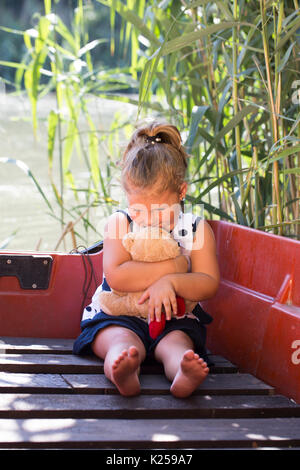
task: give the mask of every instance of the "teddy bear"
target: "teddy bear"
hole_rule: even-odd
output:
[[[132,260],[138,261],[151,262],[167,260],[177,257],[181,253],[179,245],[174,239],[169,232],[161,227],[142,227],[138,232],[128,232],[124,237],[122,241],[124,247],[130,253]],[[102,310],[109,315],[127,315],[140,317],[144,318],[148,318],[148,299],[142,304],[137,303],[144,292],[120,292],[113,289],[110,291],[102,291],[99,295],[99,303]],[[165,314],[162,310],[161,321],[153,321],[149,323],[149,334],[154,339],[162,332],[165,326],[166,318]],[[191,312],[197,302],[185,301],[182,297],[176,296],[177,304],[177,316],[182,316],[187,312]]]

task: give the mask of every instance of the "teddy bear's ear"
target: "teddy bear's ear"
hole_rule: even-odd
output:
[[[123,238],[122,242],[125,249],[126,249],[129,253],[133,244],[134,238],[134,233],[132,232],[128,232]]]

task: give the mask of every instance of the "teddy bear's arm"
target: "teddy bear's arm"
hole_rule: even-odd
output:
[[[138,305],[138,300],[141,295],[141,292],[137,293],[131,293],[121,296],[116,293],[112,291],[102,291],[99,295],[99,304],[102,311],[109,315],[118,316],[122,315],[135,316],[139,316],[147,319],[148,313],[148,304],[142,305],[143,306]]]

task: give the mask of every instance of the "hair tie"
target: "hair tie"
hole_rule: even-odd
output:
[[[160,143],[162,141],[161,137],[157,136],[146,136],[146,142],[148,143],[152,143],[154,145],[156,143]]]

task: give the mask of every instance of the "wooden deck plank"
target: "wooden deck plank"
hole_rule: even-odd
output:
[[[0,448],[80,448],[139,449],[160,448],[174,449],[207,448],[269,447],[300,447],[300,418],[232,419],[182,419],[179,426],[178,420],[162,419],[148,419],[146,425],[144,420],[129,419],[78,419],[69,418],[65,419],[0,419]]]
[[[52,338],[34,338],[26,337],[28,338],[18,337],[0,337],[0,349],[7,354],[49,354],[72,354],[74,339]]]
[[[5,337],[1,336],[0,339],[0,353],[9,354],[73,354],[73,347],[74,339],[55,338]],[[236,366],[222,356],[213,354],[208,352],[209,361],[214,364],[211,368],[215,373],[222,372],[231,373],[237,370]],[[153,367],[153,361],[146,360],[145,364],[148,368]]]
[[[119,394],[115,386],[102,374],[37,374],[6,372],[0,372],[0,393],[63,393],[96,394]],[[250,395],[271,395],[275,393],[274,388],[248,374],[210,374],[193,394],[228,394],[233,395],[237,394]],[[170,382],[161,374],[152,375],[148,374],[141,374],[140,378],[141,384],[141,394],[169,394]]]
[[[0,371],[15,372],[38,373],[103,373],[103,361],[95,356],[77,356],[70,354],[62,355],[64,354],[0,354]],[[220,373],[230,373],[237,372],[236,366],[220,358],[220,362],[217,362],[218,358],[214,358],[215,365],[210,368],[211,372]],[[145,362],[142,366],[143,373],[163,373],[161,365],[156,363],[149,363]]]
[[[258,379],[248,374],[209,374],[205,381],[202,383],[194,393],[199,394],[255,394],[259,395],[264,394],[274,394],[274,388],[264,383]],[[116,388],[104,375],[86,374],[64,374],[63,376],[67,383],[69,383],[77,393],[119,393]],[[170,382],[162,375],[145,375],[141,374],[140,378],[142,393],[147,394],[169,394]]]
[[[103,361],[98,358],[93,356],[87,357],[82,357],[73,355],[49,354],[42,355],[40,354],[12,354],[10,355],[0,354],[0,371],[36,373],[62,373],[72,371],[75,373],[79,373],[81,371],[87,373],[103,373]]]
[[[7,354],[22,353],[22,354],[33,353],[62,352],[66,354],[71,353],[73,348],[74,339],[64,338],[45,338],[23,337],[14,337],[0,336],[0,346],[4,348]],[[226,361],[226,359],[219,355],[219,360]]]
[[[0,372],[0,393],[40,393],[74,393],[73,387],[59,374],[38,374],[22,373],[4,372]]]
[[[274,413],[278,417],[300,417],[300,407],[283,396],[219,396],[215,395],[193,396],[184,400],[178,400],[171,396],[139,396],[134,399],[115,395],[73,395],[59,394],[55,395],[35,394],[1,394],[0,399],[0,418],[87,418],[106,418],[149,419],[158,418],[162,419],[213,418],[248,418],[273,417]]]

